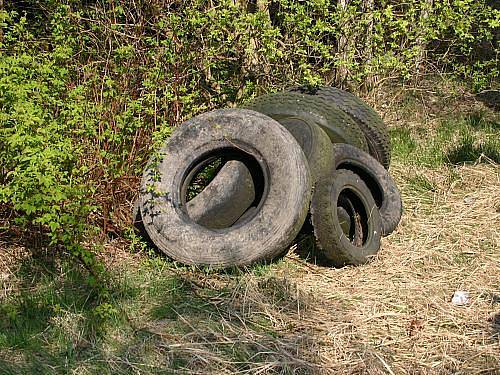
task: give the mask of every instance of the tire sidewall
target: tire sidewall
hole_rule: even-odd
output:
[[[247,110],[219,110],[200,115],[188,121],[175,131],[167,145],[160,150],[164,156],[158,167],[159,181],[153,180],[151,169],[147,169],[142,180],[141,210],[146,229],[159,248],[173,258],[184,263],[224,266],[250,264],[263,259],[269,259],[286,248],[298,232],[306,216],[311,194],[311,181],[306,158],[296,141],[281,125],[268,117],[256,112]],[[268,178],[266,195],[256,213],[251,220],[223,230],[213,230],[197,224],[189,218],[181,200],[179,188],[189,166],[202,155],[225,147],[233,147],[246,151],[258,161]]]

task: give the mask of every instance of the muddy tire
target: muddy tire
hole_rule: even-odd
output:
[[[381,228],[381,220],[379,212],[371,193],[360,177],[350,171],[344,170],[340,170],[332,172],[321,180],[314,193],[311,204],[311,217],[318,250],[322,258],[334,265],[340,267],[347,265],[360,265],[368,262],[380,250]],[[352,204],[355,210],[354,228],[349,228],[352,235],[346,233],[339,220],[339,202],[346,198]]]
[[[333,157],[336,169],[350,170],[358,175],[368,187],[379,209],[382,222],[382,234],[385,236],[391,233],[395,230],[401,219],[402,213],[402,202],[400,193],[394,181],[388,172],[377,160],[367,153],[350,145],[344,144],[333,145]]]
[[[188,121],[176,129],[166,145],[160,150],[157,165],[149,165],[143,176],[140,194],[140,207],[144,225],[151,239],[159,249],[172,258],[186,264],[207,265],[222,267],[249,265],[256,262],[272,259],[288,247],[299,231],[306,217],[311,195],[311,180],[306,157],[293,136],[277,122],[266,116],[253,111],[238,109],[214,111],[200,115]],[[194,169],[200,168],[213,157],[222,157],[226,160],[233,160],[243,163],[250,171],[255,189],[255,198],[250,207],[252,214],[226,228],[215,229],[198,224],[189,216],[186,206],[186,190]]]
[[[382,119],[366,102],[354,95],[338,88],[327,86],[321,86],[317,88],[294,87],[289,91],[311,95],[312,97],[324,99],[336,105],[354,120],[364,134],[369,148],[369,153],[383,165],[386,169],[390,166],[391,153],[390,139],[388,133],[387,128]]]
[[[229,226],[237,221],[240,222],[253,212],[249,207],[255,196],[254,186],[249,172],[243,163],[236,161],[231,161],[225,164],[206,188],[190,201],[187,207],[189,216],[199,224],[213,228],[223,228]],[[273,107],[272,114],[279,119],[278,122],[288,130],[300,145],[307,159],[311,174],[313,186],[319,177],[331,169],[333,157],[331,143],[325,132],[308,116],[298,117],[295,111],[291,114],[287,106],[283,107]],[[259,107],[255,109],[266,115],[266,108]]]
[[[254,210],[248,210],[255,197],[255,193],[252,178],[250,173],[244,164],[236,160],[232,160],[223,165],[210,183],[197,195],[187,203],[187,213],[196,223],[214,229],[227,227],[244,219]],[[325,132],[307,115],[300,119],[295,113],[289,114],[287,107],[283,108],[274,108],[272,112],[275,116],[278,112],[279,122],[292,134],[303,150],[309,165],[313,185],[319,177],[331,168],[333,157],[331,143]],[[137,229],[142,223],[137,222]],[[144,237],[142,229],[140,234]],[[261,111],[266,110],[260,107]]]

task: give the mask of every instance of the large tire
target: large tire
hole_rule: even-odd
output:
[[[243,163],[236,161],[229,161],[221,168],[213,179],[200,193],[187,203],[187,210],[190,217],[199,224],[213,228],[222,228],[230,226],[237,221],[241,221],[240,217],[245,213],[243,219],[251,213],[246,212],[255,196],[255,192],[250,173]],[[319,177],[331,168],[333,158],[331,144],[328,136],[317,124],[322,121],[309,113],[309,108],[305,106],[301,115],[297,115],[297,109],[290,110],[289,101],[276,100],[275,104],[270,107],[258,105],[254,108],[248,107],[266,115],[270,114],[293,135],[303,150],[309,165],[313,185]],[[290,98],[305,97],[302,95],[286,95]]]
[[[254,188],[250,173],[243,163],[236,161],[231,161],[225,164],[206,188],[190,201],[187,207],[189,215],[197,223],[214,228],[224,228],[236,222],[240,222],[250,215],[254,210],[248,209],[255,196]],[[277,102],[275,107],[269,112],[266,107],[258,107],[254,109],[266,115],[270,112],[294,137],[301,147],[307,159],[311,174],[313,186],[318,178],[332,168],[333,158],[331,143],[326,133],[321,129],[310,115],[304,116],[297,116],[296,111],[290,111],[288,106],[281,106],[281,102]]]
[[[174,131],[168,143],[159,152],[163,157],[156,167],[151,166],[146,169],[141,186],[141,213],[146,230],[157,247],[172,258],[186,264],[207,265],[223,267],[248,265],[260,261],[272,259],[288,247],[299,231],[306,217],[311,195],[311,181],[308,164],[303,152],[292,135],[277,122],[262,114],[247,110],[228,109],[215,111],[200,115],[188,121]],[[253,201],[254,213],[236,224],[222,229],[213,229],[196,223],[189,216],[186,209],[185,189],[189,182],[185,177],[191,175],[192,169],[214,156],[242,162],[252,174],[257,198]]]
[[[390,164],[391,153],[390,139],[388,133],[387,128],[382,119],[368,104],[356,96],[338,88],[327,86],[321,86],[317,88],[296,87],[289,90],[293,92],[298,92],[310,95],[316,98],[325,99],[337,105],[340,109],[353,118],[361,130],[365,135],[369,149],[369,153],[383,165],[387,170]]]
[[[394,181],[388,172],[377,160],[367,153],[352,146],[347,144],[335,144],[333,147],[333,157],[335,165],[335,169],[340,169],[349,170],[357,174],[364,182],[370,190],[379,209],[382,220],[382,234],[386,236],[394,231],[399,223],[402,215],[402,202],[400,193]]]
[[[345,113],[332,102],[322,98],[313,97],[309,95],[293,92],[279,92],[258,97],[247,103],[245,107],[265,114],[286,126],[288,125],[282,121],[290,123],[294,128],[287,127],[299,131],[303,128],[292,122],[299,121],[319,126],[328,136],[332,143],[346,143],[351,144],[363,150],[368,151],[368,145],[364,134],[350,116]],[[297,133],[293,135],[298,139],[303,138],[303,134]]]
[[[351,171],[339,170],[326,175],[318,184],[313,196],[311,204],[311,218],[317,243],[321,257],[327,260],[336,266],[357,265],[367,263],[380,250],[381,228],[381,218],[377,207],[369,190],[361,179]],[[361,222],[361,227],[355,226],[352,237],[346,234],[340,223],[338,206],[343,196],[351,202],[355,209],[356,218],[353,223]]]

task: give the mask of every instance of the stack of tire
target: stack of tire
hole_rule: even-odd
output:
[[[159,249],[174,260],[187,264],[223,267],[248,265],[268,261],[284,254],[304,228],[312,228],[316,242],[316,251],[321,258],[336,266],[366,264],[380,249],[381,237],[390,234],[398,225],[402,212],[401,195],[387,170],[390,162],[390,145],[386,127],[376,112],[358,97],[334,87],[320,87],[315,89],[295,88],[288,91],[258,97],[241,108],[217,110],[194,117],[175,129],[168,141],[151,159],[144,173],[134,216],[141,233]],[[192,194],[192,184],[206,168],[215,165],[212,178],[196,195]]]

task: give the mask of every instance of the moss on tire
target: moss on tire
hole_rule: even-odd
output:
[[[369,148],[364,134],[354,120],[342,110],[337,105],[331,101],[320,97],[315,97],[297,92],[279,92],[258,97],[247,103],[243,107],[265,114],[279,122],[285,118],[289,119],[296,118],[318,126],[327,134],[332,143],[346,143],[368,152]]]
[[[368,143],[369,153],[383,165],[387,170],[389,166],[391,158],[391,151],[390,140],[386,126],[381,118],[376,111],[360,98],[350,93],[335,87],[327,86],[321,86],[316,88],[296,87],[290,89],[291,92],[298,92],[319,99],[326,100],[334,104],[354,120],[364,134]]]

